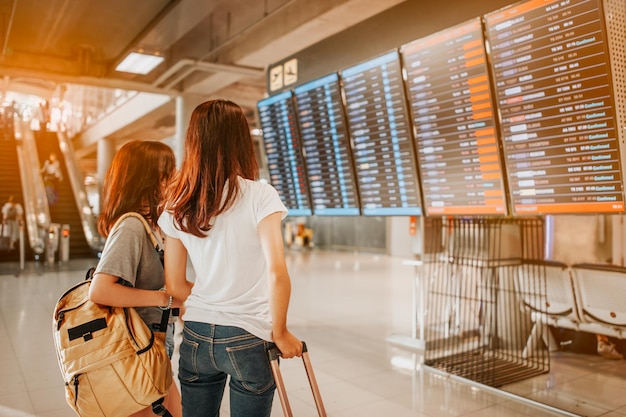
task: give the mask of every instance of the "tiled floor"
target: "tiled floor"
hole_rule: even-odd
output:
[[[366,254],[314,251],[288,253],[293,290],[290,312],[290,326],[297,335],[307,342],[328,415],[332,417],[478,416],[493,417],[557,415],[561,414],[495,391],[423,368],[418,353],[394,347],[386,339],[392,335],[409,335],[411,326],[410,314],[413,268],[403,265],[402,259]],[[0,275],[0,417],[69,417],[74,415],[65,402],[62,382],[55,356],[51,334],[51,314],[56,300],[65,289],[83,278],[85,270],[94,260],[78,260],[62,266],[27,266],[26,271],[16,277],[4,264],[4,275]],[[565,415],[608,416],[626,416],[626,362],[603,359],[599,356],[559,353],[552,356],[552,372],[506,387],[507,391],[566,410]],[[282,361],[283,374],[295,416],[306,417],[317,415],[300,360]],[[272,416],[282,416],[280,404],[276,397]],[[227,400],[221,415],[228,416]]]

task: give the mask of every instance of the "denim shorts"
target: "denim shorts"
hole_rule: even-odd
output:
[[[180,379],[184,417],[218,417],[227,378],[230,377],[229,387],[230,391],[230,417],[270,417],[275,385],[266,350],[273,344],[261,339],[238,327],[225,326],[196,322],[185,321],[182,341],[180,347],[179,378]]]

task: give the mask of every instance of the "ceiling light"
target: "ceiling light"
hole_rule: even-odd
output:
[[[164,61],[164,57],[162,56],[153,55],[137,52],[131,52],[126,57],[116,68],[116,71],[138,74],[147,74]]]

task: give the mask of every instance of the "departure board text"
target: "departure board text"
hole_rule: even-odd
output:
[[[404,91],[398,51],[393,51],[363,63],[343,70],[341,76],[345,97],[348,126],[353,143],[355,167],[360,194],[361,206],[364,215],[421,215],[421,208],[417,170]]]
[[[500,152],[498,139],[481,22],[479,18],[405,45],[401,49],[404,67],[407,73],[407,87],[415,135],[422,190],[424,198],[424,209],[427,215],[506,215],[507,211]]]
[[[497,98],[501,112],[505,159],[509,180],[514,214],[608,212],[624,212],[624,201],[620,158],[615,119],[615,109],[607,59],[608,54],[599,0],[561,1],[532,0],[485,16],[490,43]]]
[[[270,182],[277,190],[288,210],[288,214],[292,216],[306,216],[312,213],[304,167],[294,106],[291,91],[288,91],[262,100],[257,103],[267,159]]]
[[[349,138],[346,126],[338,75],[335,73],[294,88],[298,120],[301,136],[306,169],[310,187],[313,215],[359,215],[360,211],[356,180],[354,172]]]

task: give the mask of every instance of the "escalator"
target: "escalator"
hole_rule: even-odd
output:
[[[48,201],[51,223],[65,224],[69,225],[70,234],[69,247],[70,259],[96,257],[96,252],[91,248],[86,239],[80,214],[77,207],[68,172],[59,143],[59,139],[56,132],[34,131],[35,139],[40,164],[42,168],[51,155],[55,155],[60,169],[60,177],[56,179],[50,178],[44,179]]]
[[[14,196],[14,201],[21,204],[24,208],[24,200],[22,187],[20,179],[18,157],[16,147],[16,143],[13,137],[0,137],[0,208],[5,204],[10,195]],[[11,251],[0,251],[0,262],[10,262],[19,260],[19,249]],[[34,254],[29,245],[25,245],[25,255],[26,259],[33,259]],[[25,230],[25,240],[28,241],[27,230]]]

